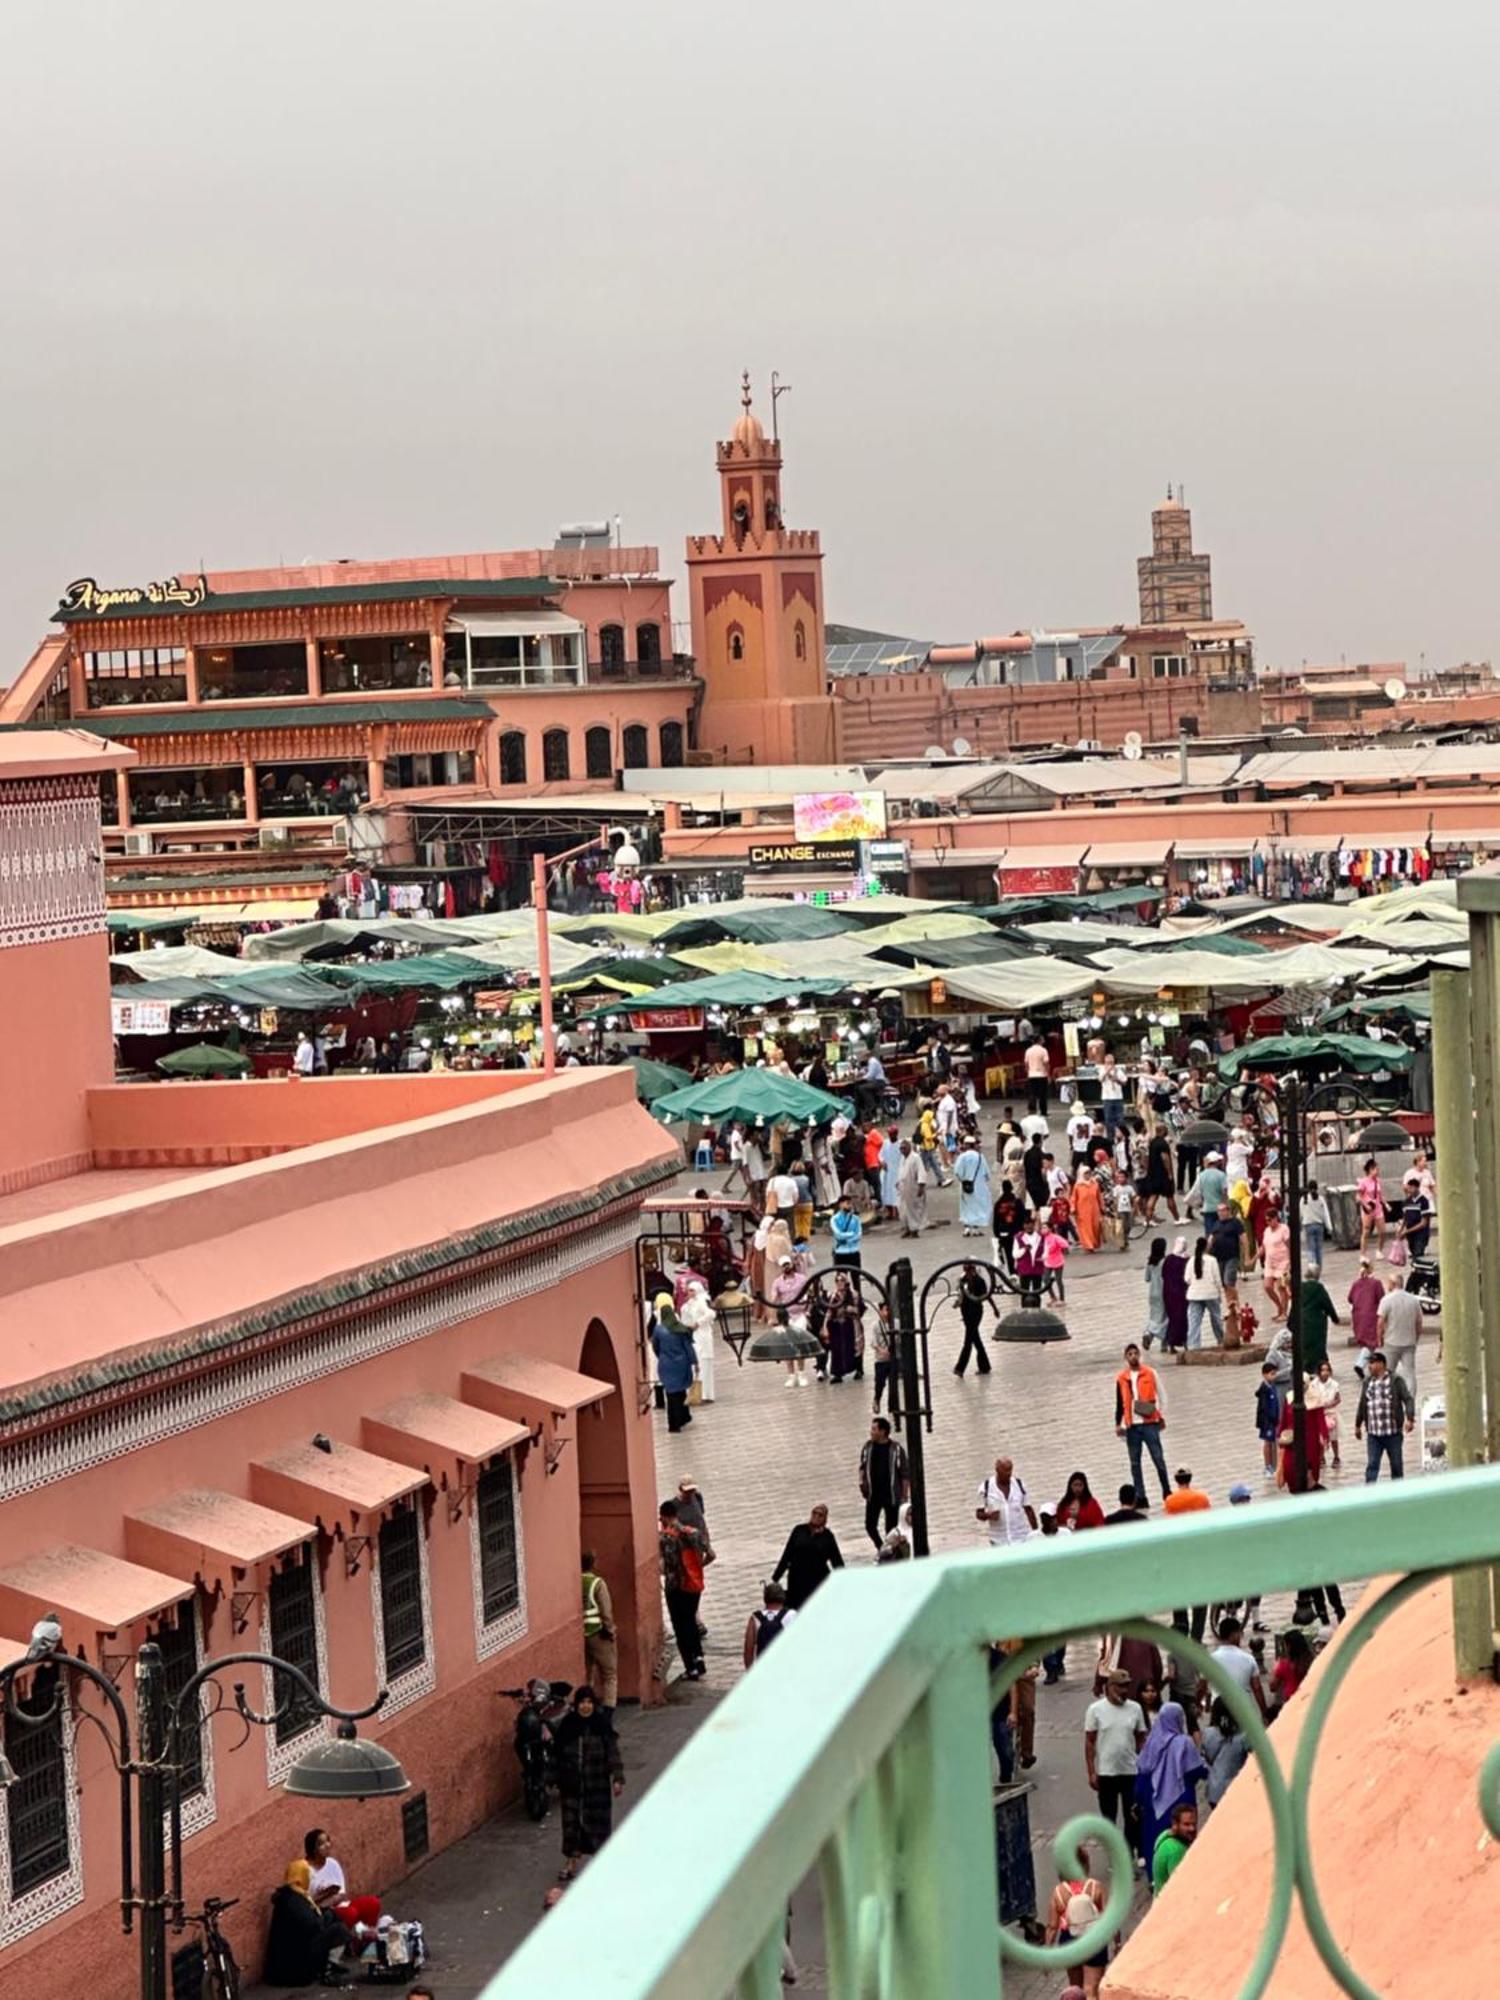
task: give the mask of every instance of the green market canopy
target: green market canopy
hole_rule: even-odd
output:
[[[250,1060],[238,1051],[207,1043],[201,1043],[174,1051],[158,1059],[155,1067],[167,1076],[198,1078],[244,1076],[252,1067]]]
[[[836,977],[778,977],[752,972],[732,972],[669,984],[633,1001],[630,1012],[670,1011],[686,1007],[777,1007],[804,996],[831,997],[847,992],[849,981]],[[585,1019],[598,1018],[602,1013],[619,1011],[617,1006],[593,1010]]]
[[[1432,1010],[1430,993],[1425,989],[1415,991],[1365,994],[1357,1000],[1345,1003],[1320,1016],[1314,1025],[1319,1032],[1349,1025],[1356,1027],[1361,1020],[1371,1018],[1404,1020],[1408,1022],[1430,1021]]]
[[[661,1096],[652,1104],[653,1114],[664,1122],[686,1121],[763,1123],[826,1124],[841,1114],[850,1115],[851,1107],[839,1098],[773,1070],[742,1069]]]
[[[1400,1043],[1337,1033],[1302,1036],[1272,1036],[1252,1041],[1218,1058],[1218,1075],[1231,1082],[1243,1071],[1278,1070],[1306,1066],[1369,1075],[1380,1071],[1403,1072],[1411,1068],[1414,1052]]]
[[[686,1070],[644,1057],[631,1057],[628,1062],[635,1075],[637,1097],[641,1103],[650,1106],[668,1094],[691,1087],[693,1080]]]

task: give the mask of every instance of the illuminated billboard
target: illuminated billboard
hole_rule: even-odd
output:
[[[793,797],[796,840],[806,842],[840,842],[883,839],[886,833],[886,802],[884,793],[877,791],[803,793]]]

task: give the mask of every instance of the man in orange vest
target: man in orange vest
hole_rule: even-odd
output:
[[[1142,1480],[1142,1451],[1149,1453],[1159,1478],[1164,1501],[1171,1492],[1161,1435],[1166,1425],[1158,1381],[1154,1369],[1143,1363],[1140,1347],[1133,1341],[1124,1350],[1124,1366],[1116,1378],[1115,1421],[1117,1435],[1126,1441],[1134,1486],[1141,1505],[1149,1505]]]

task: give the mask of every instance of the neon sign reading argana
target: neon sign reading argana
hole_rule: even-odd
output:
[[[106,589],[91,577],[77,579],[66,588],[59,603],[59,612],[80,612],[102,615],[117,609],[170,605],[190,610],[201,607],[207,598],[206,578],[200,575],[189,580],[178,576],[140,586]]]

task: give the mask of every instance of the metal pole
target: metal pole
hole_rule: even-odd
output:
[[[537,927],[537,950],[543,1048],[542,1074],[550,1079],[555,1073],[555,1040],[554,1036],[547,892],[547,858],[539,852],[532,857],[533,884],[532,895]]]
[[[1470,956],[1470,1009],[1478,1234],[1463,1253],[1478,1259],[1481,1337],[1485,1401],[1485,1440],[1489,1463],[1500,1463],[1500,1199],[1500,1016],[1500,969],[1497,965],[1496,911],[1492,906],[1497,885],[1487,874],[1461,884],[1460,904],[1469,914]],[[1500,1602],[1500,1566],[1490,1566],[1492,1604]],[[1444,1243],[1455,1247],[1453,1233],[1445,1233]]]
[[[929,1553],[926,1501],[923,1415],[914,1308],[913,1277],[910,1259],[902,1257],[892,1262],[887,1275],[891,1320],[891,1337],[895,1346],[909,1474],[913,1555],[922,1557]]]
[[[1431,977],[1434,1087],[1438,1182],[1438,1226],[1454,1253],[1443,1261],[1442,1330],[1448,1464],[1458,1469],[1485,1461],[1482,1321],[1479,1306],[1479,1247],[1469,975],[1462,971],[1434,971]],[[1489,1574],[1482,1569],[1457,1572],[1451,1578],[1456,1673],[1463,1679],[1490,1670],[1495,1650]]]
[[[140,2000],[167,2000],[165,1900],[165,1804],[163,1766],[165,1747],[165,1690],[160,1647],[149,1642],[141,1647],[136,1661],[136,1691],[138,1764],[139,1871],[141,1915]]]
[[[1300,1206],[1303,1198],[1304,1164],[1301,1092],[1299,1079],[1292,1073],[1281,1084],[1278,1095],[1282,1129],[1282,1140],[1286,1153],[1286,1189],[1288,1213],[1291,1221],[1289,1321],[1292,1333],[1293,1488],[1299,1494],[1308,1490],[1305,1388],[1305,1348],[1301,1310],[1302,1263]]]

